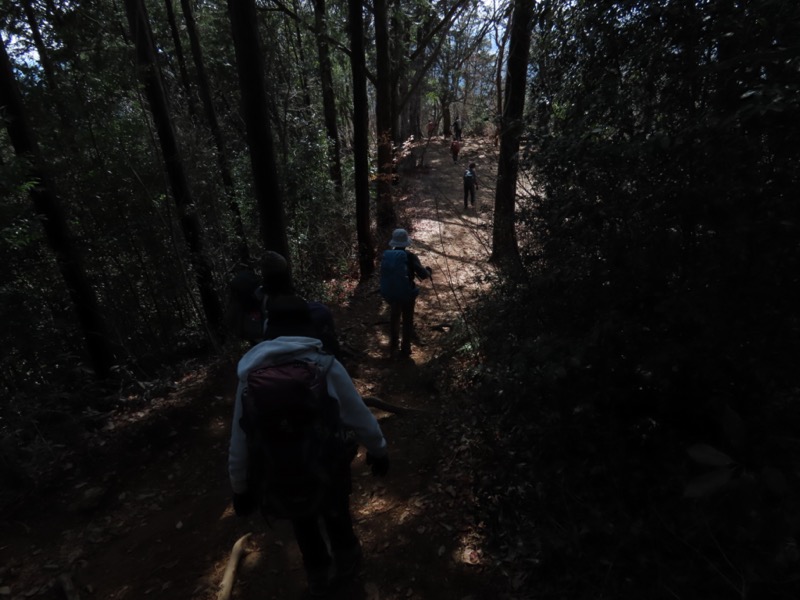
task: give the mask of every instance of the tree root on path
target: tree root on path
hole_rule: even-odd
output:
[[[421,414],[434,414],[433,412],[423,409],[399,406],[384,401],[374,396],[363,396],[362,399],[367,406],[395,414],[412,414],[416,413]]]
[[[245,545],[251,534],[247,533],[236,541],[234,545],[226,567],[224,575],[220,585],[220,589],[217,596],[217,600],[229,600],[235,580],[238,564],[242,556],[247,553]]]

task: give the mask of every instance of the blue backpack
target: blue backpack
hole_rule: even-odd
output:
[[[390,303],[403,303],[412,299],[415,295],[416,289],[409,278],[408,263],[408,256],[404,249],[398,250],[388,250],[384,251],[381,263],[380,276],[380,293],[385,300]]]

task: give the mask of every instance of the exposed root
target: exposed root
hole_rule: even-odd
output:
[[[372,396],[363,396],[362,399],[367,406],[395,414],[415,414],[413,413],[431,414],[431,412],[426,410],[400,406],[389,403]]]
[[[248,533],[238,539],[235,543],[232,550],[231,555],[228,561],[224,575],[220,585],[220,589],[217,596],[217,600],[229,600],[233,587],[239,562],[242,556],[247,553],[245,545],[251,534]]]

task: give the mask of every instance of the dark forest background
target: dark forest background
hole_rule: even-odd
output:
[[[300,290],[331,302],[374,270],[375,243],[394,222],[391,170],[418,167],[419,155],[404,153],[432,119],[444,136],[459,115],[469,136],[499,134],[500,152],[493,224],[494,291],[473,312],[483,338],[459,352],[469,392],[484,415],[487,462],[493,465],[479,509],[511,562],[525,561],[534,576],[520,578],[518,587],[566,598],[597,598],[596,581],[605,580],[604,596],[618,598],[795,598],[798,592],[798,427],[800,82],[800,5],[792,0],[474,2],[470,0],[279,1],[3,0],[0,11],[4,55],[0,108],[6,126],[0,142],[0,288],[2,480],[24,490],[36,487],[29,474],[50,443],[50,424],[106,411],[132,393],[141,394],[186,359],[213,356],[230,343],[224,331],[225,286],[233,270],[271,248],[289,255]]]

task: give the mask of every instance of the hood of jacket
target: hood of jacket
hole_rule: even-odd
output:
[[[293,336],[284,336],[261,342],[250,349],[240,360],[237,367],[238,380],[245,381],[249,372],[265,363],[271,363],[275,364],[289,360],[299,358],[313,357],[322,351],[322,342],[316,338]]]

